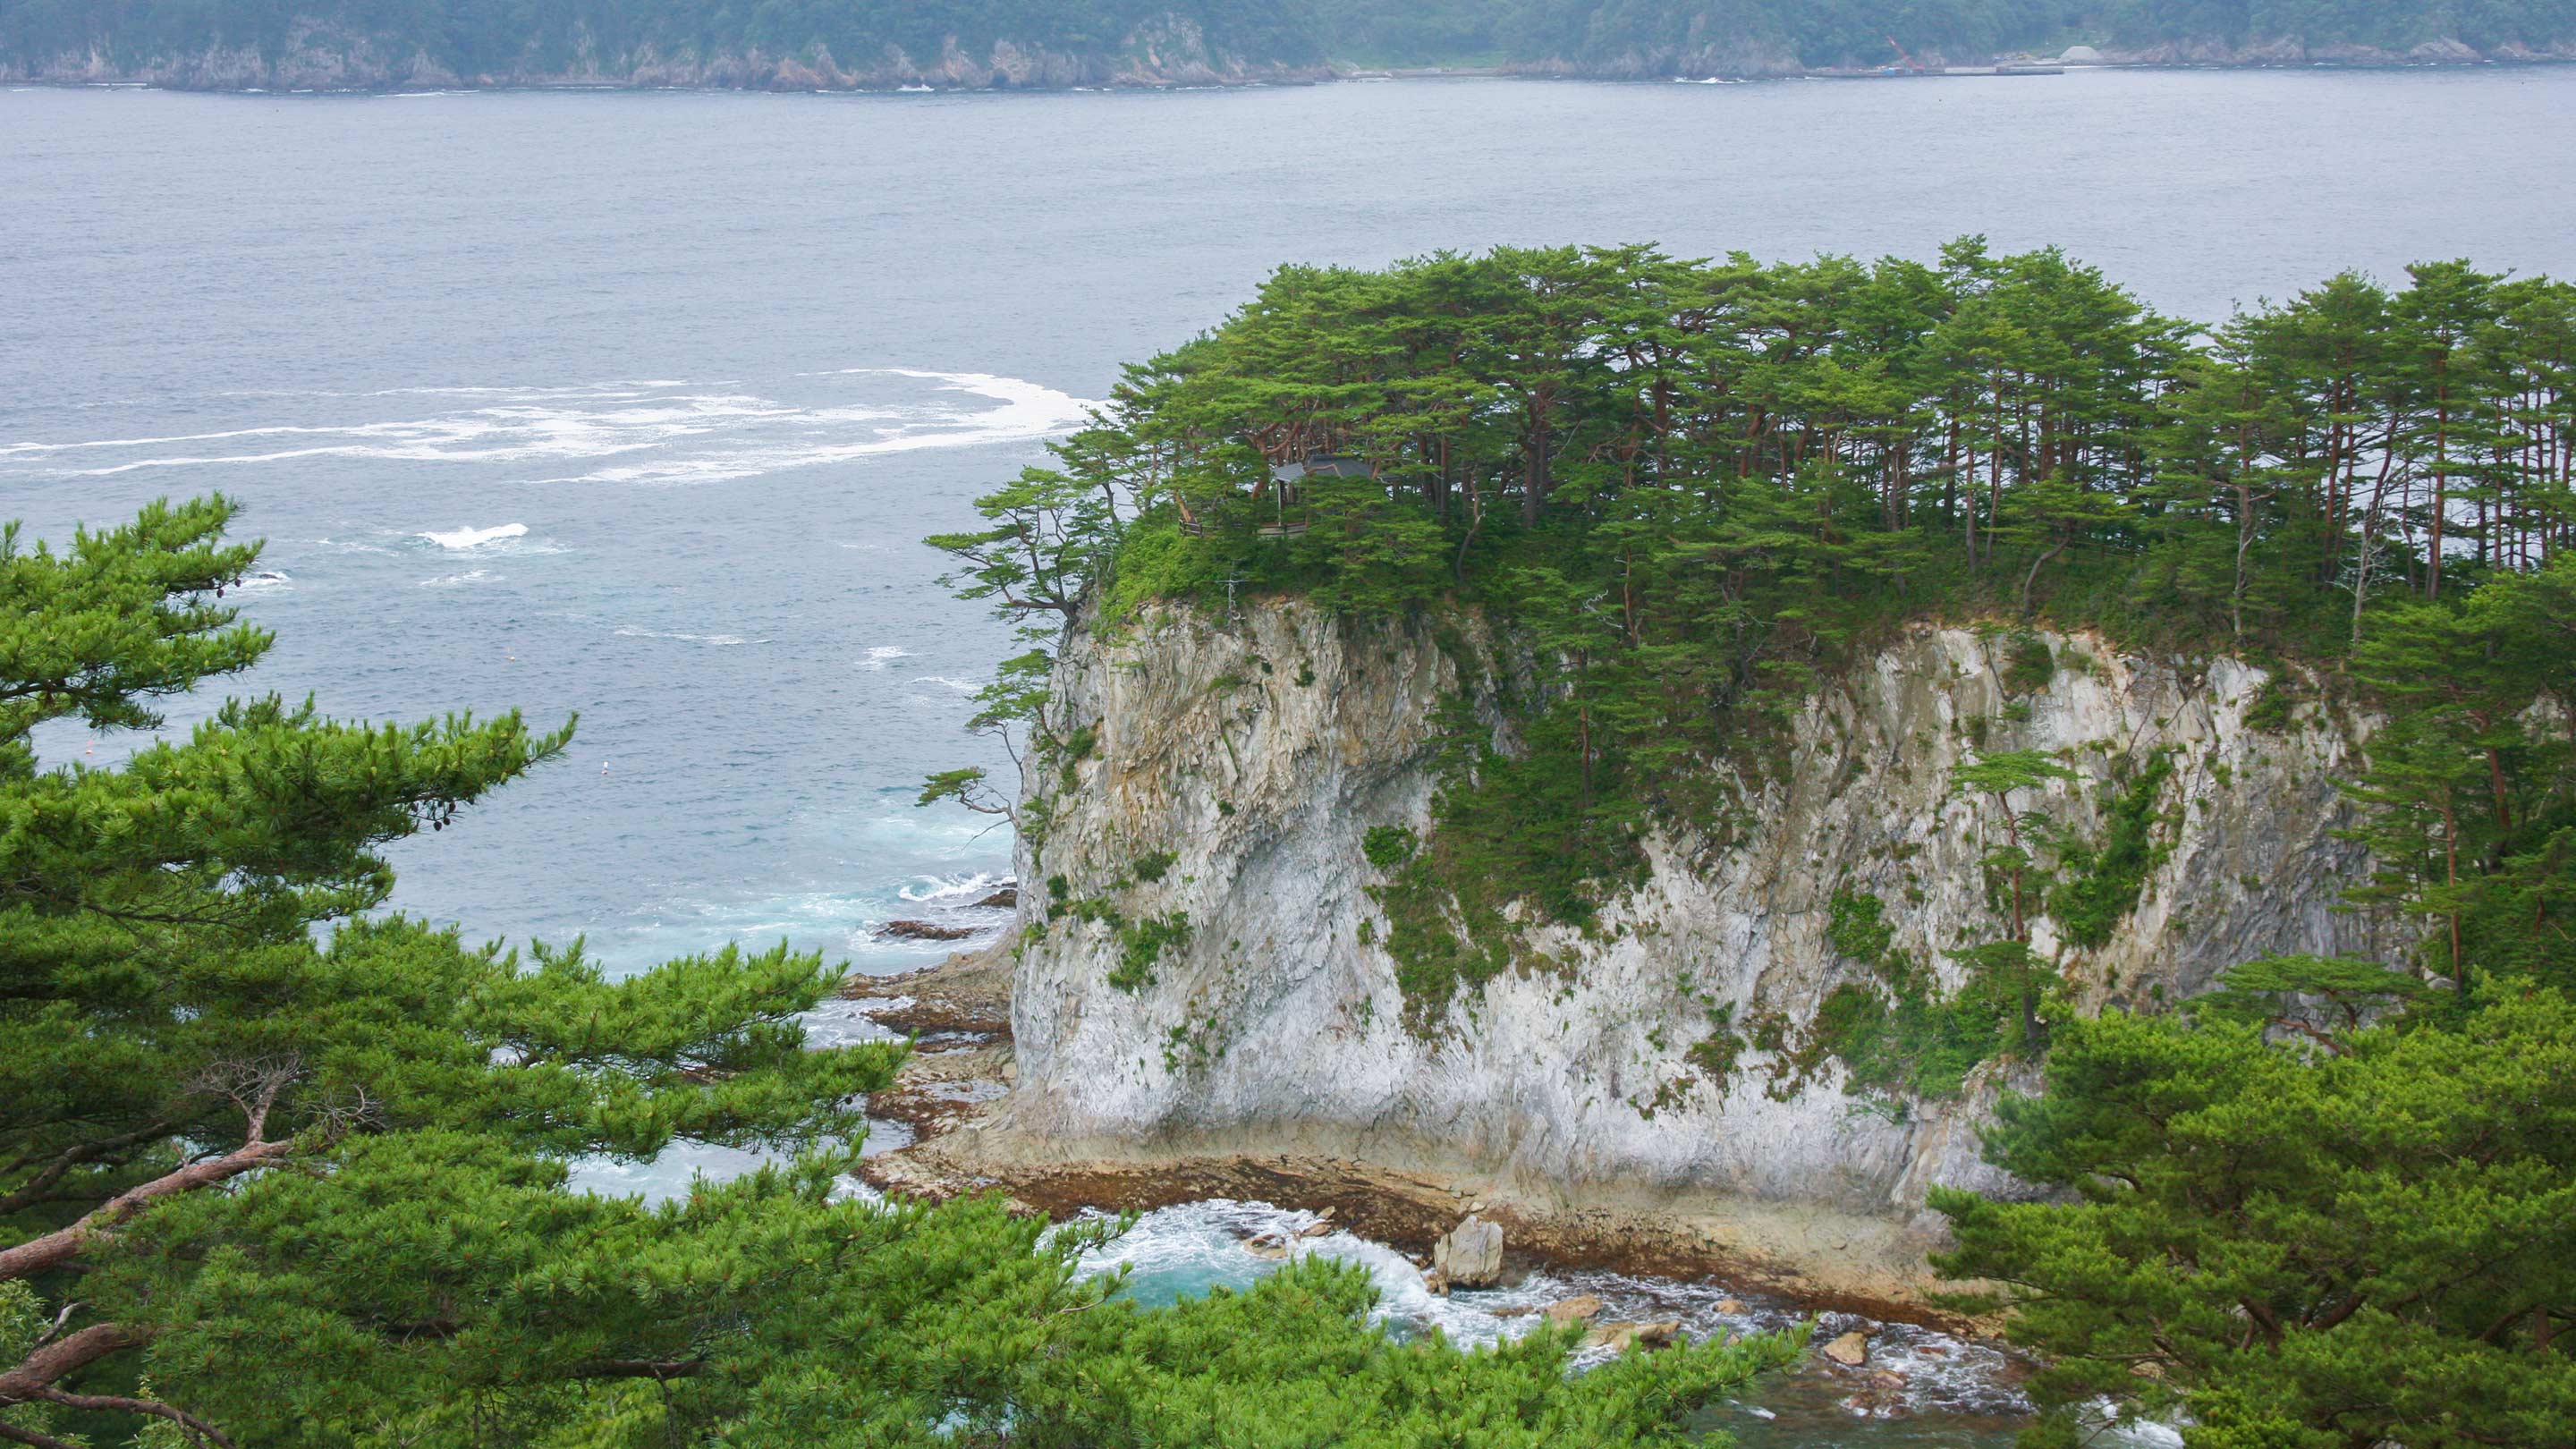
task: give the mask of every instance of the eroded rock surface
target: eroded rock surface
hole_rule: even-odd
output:
[[[2157,860],[2109,943],[2078,948],[2042,913],[2032,943],[2058,960],[2084,1008],[2169,1001],[2204,990],[2227,965],[2271,951],[2389,955],[2371,919],[2337,909],[2364,862],[2336,833],[2354,819],[2335,787],[2363,723],[2309,702],[2269,728],[2246,721],[2269,676],[2242,661],[2130,657],[2098,638],[2043,636],[2056,666],[2044,688],[2008,687],[2009,639],[1967,627],[1915,627],[1815,696],[1789,732],[1787,758],[1742,778],[1737,820],[1651,840],[1646,880],[1607,904],[1591,932],[1537,924],[1524,937],[1540,965],[1461,992],[1429,1023],[1409,1020],[1363,840],[1378,825],[1429,833],[1439,706],[1509,664],[1474,618],[1356,628],[1295,602],[1248,607],[1233,622],[1175,609],[1152,612],[1114,639],[1078,634],[1060,662],[1057,689],[1089,751],[1030,773],[1028,803],[1047,823],[1023,836],[1017,874],[1030,883],[1011,1001],[1020,1079],[996,1132],[1067,1156],[1278,1148],[1482,1177],[1518,1202],[1578,1203],[1602,1187],[1636,1196],[1710,1194],[1932,1225],[1922,1206],[1933,1184],[2013,1188],[1980,1159],[1976,1130],[2008,1080],[1991,1062],[1955,1097],[1871,1106],[1847,1092],[1840,1062],[1782,1075],[1778,1054],[1747,1045],[1723,1072],[1692,1050],[1732,1023],[1775,1017],[1794,1038],[1835,986],[1869,974],[1829,937],[1836,896],[1875,897],[1890,944],[1955,990],[1964,970],[1949,953],[1998,934],[1979,862],[1997,829],[1988,803],[1950,788],[1949,769],[1988,748],[2052,751],[2080,776],[2015,800],[2080,838],[2104,829],[2104,785],[2168,751]],[[1831,1258],[1851,1235],[1820,1217],[1822,1240],[1782,1250],[1810,1261]]]

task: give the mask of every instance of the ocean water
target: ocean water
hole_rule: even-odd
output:
[[[942,590],[921,534],[970,525],[972,496],[1029,463],[1136,359],[1211,325],[1282,261],[1370,265],[1448,247],[1655,240],[1684,255],[1911,254],[1976,231],[2004,249],[2059,243],[2167,310],[2207,320],[2354,266],[2392,277],[2409,260],[2468,255],[2493,268],[2576,276],[2576,171],[2549,160],[2576,125],[2576,68],[2085,74],[2039,79],[1707,86],[1458,81],[1158,94],[917,96],[499,93],[372,97],[219,96],[29,88],[0,91],[0,514],[57,541],[157,497],[225,490],[269,549],[240,602],[280,643],[239,689],[307,694],[341,716],[403,719],[519,707],[542,725],[581,716],[570,753],[438,834],[397,846],[398,905],[485,938],[579,937],[621,971],[728,943],[791,943],[876,972],[927,962],[947,947],[879,940],[877,927],[905,915],[997,929],[973,904],[1009,873],[1009,842],[982,817],[912,808],[925,773],[1003,757],[961,729],[1007,630]],[[1853,1408],[1815,1380],[1728,1424],[1763,1443],[1992,1443],[2009,1374],[1978,1372],[1975,1402],[1928,1401],[1900,1420]],[[1258,1270],[1234,1242],[1242,1204],[1154,1216],[1129,1239],[1140,1293],[1196,1291]],[[593,1164],[591,1185],[658,1194],[749,1160],[709,1150],[640,1168]],[[1395,1294],[1389,1313],[1463,1337],[1508,1330],[1474,1299],[1415,1305]],[[40,741],[49,759],[113,759],[134,742],[59,722]],[[1596,1284],[1686,1308],[1705,1286]],[[827,1015],[827,1037],[870,1029]]]
[[[2390,274],[2412,258],[2471,255],[2494,267],[2576,273],[2576,170],[2530,161],[2576,125],[2576,68],[2322,73],[2084,73],[2033,79],[1710,86],[1463,81],[1145,94],[894,96],[520,93],[306,98],[27,88],[0,91],[0,510],[43,538],[123,517],[148,498],[226,490],[270,547],[242,602],[280,644],[241,688],[314,695],[345,716],[418,718],[461,707],[582,720],[570,755],[440,833],[398,847],[399,905],[489,937],[576,936],[621,969],[732,941],[793,943],[879,970],[933,959],[941,948],[877,941],[884,920],[974,899],[1008,871],[1008,842],[981,817],[911,807],[923,774],[1003,758],[960,731],[1005,631],[944,592],[921,534],[970,524],[972,496],[1029,462],[1135,359],[1214,323],[1281,261],[1375,264],[1445,246],[1654,239],[1683,254],[1931,253],[1947,237],[1982,231],[2004,248],[2060,243],[2171,311],[2206,318],[2354,265]],[[126,749],[66,724],[42,741],[53,759]]]

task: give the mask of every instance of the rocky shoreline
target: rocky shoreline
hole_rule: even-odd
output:
[[[1594,1183],[1546,1194],[1459,1161],[1324,1147],[1312,1141],[1068,1142],[1038,1139],[1012,1126],[1007,1108],[1015,1074],[1009,1020],[1011,965],[1007,951],[991,946],[900,976],[855,979],[847,992],[879,1024],[914,1036],[916,1050],[893,1087],[870,1098],[870,1116],[904,1123],[916,1135],[910,1145],[865,1159],[859,1175],[877,1189],[936,1199],[977,1191],[1001,1191],[1023,1209],[1061,1221],[1091,1210],[1138,1212],[1220,1197],[1330,1214],[1336,1225],[1429,1262],[1437,1242],[1470,1214],[1502,1226],[1507,1260],[1517,1268],[1592,1269],[1681,1280],[1711,1275],[1815,1309],[1971,1334],[1988,1327],[1935,1307],[1924,1253],[1932,1240],[1900,1224],[1798,1204],[1738,1200],[1707,1193],[1626,1192]]]

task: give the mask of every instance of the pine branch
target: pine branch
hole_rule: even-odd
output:
[[[6,1195],[0,1195],[0,1217],[5,1217],[37,1202],[60,1200],[49,1191],[74,1167],[86,1164],[169,1135],[178,1124],[172,1121],[158,1121],[130,1132],[91,1142],[77,1144],[61,1153],[27,1182]]]
[[[135,1215],[155,1200],[218,1183],[281,1159],[295,1147],[292,1140],[271,1142],[255,1141],[228,1153],[191,1164],[126,1191],[72,1224],[0,1252],[0,1281],[21,1278],[68,1264],[92,1238]]]

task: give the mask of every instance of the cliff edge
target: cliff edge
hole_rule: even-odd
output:
[[[1731,1226],[1739,1246],[1827,1289],[1902,1299],[1938,1224],[1923,1206],[1933,1184],[2014,1190],[1979,1158],[1976,1129],[2016,1071],[2003,1057],[1977,1065],[1949,1092],[1855,1091],[1854,1067],[1817,1043],[1836,990],[1910,960],[1956,991],[1967,969],[1952,953],[1992,934],[1996,908],[1984,860],[2000,825],[1948,772],[1989,750],[2044,751],[2073,774],[2015,802],[2063,841],[2098,838],[2121,808],[2146,835],[2134,898],[2106,942],[2080,946],[2041,906],[2028,934],[2082,1010],[2177,1000],[2205,989],[2226,966],[2273,951],[2387,955],[2396,941],[2338,903],[2365,866],[2337,785],[2358,726],[2314,702],[2285,707],[2262,670],[2226,657],[2192,661],[2124,656],[2098,638],[1914,626],[1809,698],[1768,767],[1747,765],[1725,829],[1650,835],[1645,874],[1583,927],[1528,921],[1514,966],[1426,1011],[1400,984],[1371,829],[1432,833],[1442,702],[1463,697],[1507,731],[1482,695],[1509,661],[1473,619],[1368,626],[1292,601],[1251,605],[1231,622],[1160,606],[1111,636],[1078,629],[1058,663],[1055,707],[1074,743],[1029,770],[1022,803],[1022,909],[1011,1008],[1018,1086],[957,1148],[988,1163],[1282,1156],[1413,1173],[1512,1204],[1529,1220],[1613,1210]],[[2050,660],[2041,683],[2026,668],[2035,640]]]

